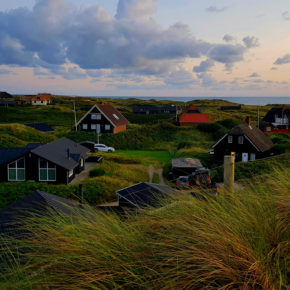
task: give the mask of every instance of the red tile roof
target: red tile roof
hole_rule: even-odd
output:
[[[115,127],[121,126],[129,124],[129,121],[116,109],[111,105],[107,104],[97,104],[96,107],[112,122]]]
[[[198,111],[198,108],[194,105],[189,105],[187,108],[188,111]]]
[[[189,113],[182,113],[179,118],[179,122],[182,123],[209,123],[210,121],[210,120],[205,114],[199,113],[193,113],[195,114]]]

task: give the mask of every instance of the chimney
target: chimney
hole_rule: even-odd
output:
[[[67,159],[71,160],[70,159],[70,149],[68,147],[67,152]]]
[[[251,129],[251,118],[248,116],[245,120],[245,121]]]

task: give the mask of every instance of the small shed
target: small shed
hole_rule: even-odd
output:
[[[54,131],[54,129],[46,123],[29,123],[24,125],[35,129],[42,132],[47,133],[53,133]]]
[[[180,176],[186,176],[190,175],[198,169],[203,167],[199,159],[189,158],[179,158],[177,159],[172,159],[172,178],[174,179]]]
[[[148,206],[155,207],[161,206],[160,200],[178,194],[175,190],[170,187],[166,185],[155,184],[146,182],[142,182],[137,184],[127,187],[117,191],[118,201],[120,207],[125,208],[142,209]]]

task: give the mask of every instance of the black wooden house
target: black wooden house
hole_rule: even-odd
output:
[[[87,158],[88,149],[66,138],[63,138],[47,144],[31,144],[24,148],[0,148],[0,181],[4,182],[11,181],[28,181],[47,182],[59,184],[67,184],[74,179],[75,175],[82,171],[85,167],[85,161]]]
[[[176,114],[179,109],[180,108],[174,105],[168,106],[170,105],[164,106],[142,105],[144,106],[137,106],[133,107],[133,113],[138,114],[144,114],[148,115],[155,114]]]
[[[128,124],[128,120],[117,110],[112,106],[108,104],[96,104],[80,119],[76,126],[78,131],[92,132],[101,133],[118,133],[126,130]]]
[[[272,154],[271,150],[273,146],[272,141],[259,129],[257,127],[251,126],[250,120],[251,119],[247,118],[246,123],[237,126],[233,128],[219,140],[213,145],[213,152],[214,156],[217,161],[223,161],[225,155],[235,155],[237,161],[241,161],[246,162],[250,160],[253,161],[262,158],[270,156]]]

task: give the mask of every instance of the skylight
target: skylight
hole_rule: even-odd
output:
[[[119,120],[119,117],[115,114],[113,114],[114,117],[118,120]]]

